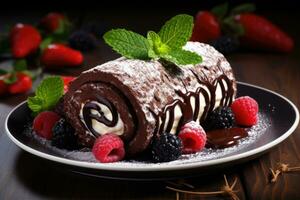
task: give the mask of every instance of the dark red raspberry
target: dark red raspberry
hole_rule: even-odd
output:
[[[256,124],[258,120],[258,113],[259,109],[258,104],[254,99],[248,96],[244,96],[238,98],[232,103],[231,108],[235,116],[236,123],[239,125],[246,126],[251,126]]]
[[[204,130],[200,125],[200,124],[194,121],[191,121],[183,126],[178,136],[181,139],[183,146],[182,152],[185,154],[195,153],[202,150],[204,147],[206,143],[206,134]]]
[[[98,138],[95,142],[92,151],[96,159],[102,163],[106,163],[115,162],[119,161],[123,159],[125,155],[124,145],[122,140],[116,135],[112,133],[108,133]]]
[[[52,129],[55,124],[60,118],[60,116],[54,112],[50,111],[46,111],[42,112],[36,116],[33,122],[33,129],[36,133],[38,135],[46,139],[51,139],[53,134]]]

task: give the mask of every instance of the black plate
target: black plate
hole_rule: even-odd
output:
[[[15,108],[11,112],[7,117],[6,122],[6,131],[11,140],[17,145],[26,151],[42,158],[52,161],[51,163],[57,165],[62,168],[78,173],[86,175],[107,178],[139,180],[149,180],[168,179],[193,176],[208,172],[210,170],[214,170],[249,160],[257,157],[278,144],[288,137],[293,132],[297,126],[299,121],[299,114],[295,105],[286,98],[272,91],[255,86],[243,83],[238,83],[238,96],[250,96],[254,98],[258,101],[260,108],[260,112],[267,116],[270,121],[270,125],[261,136],[249,145],[239,150],[219,158],[205,161],[182,164],[159,165],[139,166],[127,166],[85,162],[66,158],[54,151],[44,146],[40,143],[23,134],[24,128],[27,124],[27,120],[31,113],[25,102],[22,103]]]

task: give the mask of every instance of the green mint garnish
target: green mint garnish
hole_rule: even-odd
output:
[[[199,63],[202,62],[202,57],[201,57],[197,54],[193,52],[184,50],[182,49],[172,49],[168,54],[162,55],[162,58],[177,65],[186,65],[190,64],[194,65]]]
[[[161,38],[161,41],[172,48],[180,48],[186,44],[186,43],[190,38],[192,33],[193,27],[193,17],[185,14],[181,14],[174,17],[165,23],[161,29],[158,34]]]
[[[110,45],[114,50],[124,56],[124,57],[136,59],[149,59],[148,54],[149,47],[149,43],[146,38],[145,39],[142,35],[123,29],[114,29],[110,31],[106,33],[105,33],[103,37],[106,43]]]
[[[194,65],[199,63],[203,60],[198,54],[185,50],[184,51],[182,47],[186,44],[190,37],[192,33],[193,25],[193,17],[185,14],[181,14],[174,17],[165,23],[159,32],[157,34],[153,31],[148,31],[147,38],[139,34],[123,29],[114,29],[104,34],[104,39],[106,43],[112,47],[115,51],[119,53],[126,58],[135,59],[148,60],[152,59],[171,62],[177,65],[185,65],[192,64]]]
[[[37,88],[35,92],[35,96],[31,97],[28,98],[28,107],[32,110],[35,115],[43,111],[50,110],[54,107],[62,96],[63,94],[63,89],[64,85],[62,79],[58,76],[52,76],[44,79]]]

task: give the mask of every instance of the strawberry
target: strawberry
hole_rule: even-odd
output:
[[[64,92],[66,93],[68,90],[70,82],[72,82],[75,78],[76,80],[76,77],[70,76],[61,76],[62,79],[64,83]]]
[[[291,52],[293,48],[294,44],[293,40],[284,32],[278,27],[265,18],[264,17],[249,13],[237,15],[235,17],[235,21],[241,24],[244,29],[244,34],[241,38],[241,43],[246,46],[253,48],[257,48],[276,51],[281,52]]]
[[[8,86],[8,89],[9,93],[13,94],[17,94],[24,93],[28,91],[32,88],[32,81],[31,77],[23,73],[18,73],[17,76],[17,81],[14,83]]]
[[[52,68],[65,67],[63,66],[70,67],[77,66],[83,63],[83,56],[81,52],[76,50],[72,49],[71,48],[61,44],[50,44],[43,52],[41,58],[41,62],[45,67]]]
[[[196,15],[195,22],[195,23],[192,35],[190,40],[193,41],[204,42],[208,42],[216,39],[221,36],[221,31],[220,26],[217,20],[217,19],[211,12],[207,11],[201,11]]]
[[[40,22],[40,26],[47,30],[48,32],[52,33],[56,31],[59,27],[61,22],[60,21],[65,19],[65,16],[63,14],[52,12],[53,13],[49,13],[43,18],[42,18]]]
[[[41,40],[41,36],[37,29],[30,25],[24,24],[16,24],[13,28],[10,33],[10,38],[12,53],[15,58],[23,58],[36,51],[39,47]]]
[[[6,94],[8,89],[8,85],[2,80],[0,80],[0,97]]]

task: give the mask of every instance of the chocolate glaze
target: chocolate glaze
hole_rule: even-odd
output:
[[[117,124],[118,120],[118,113],[114,105],[109,101],[105,98],[95,95],[96,99],[96,101],[108,107],[112,115],[112,120],[107,119],[102,111],[100,106],[92,102],[86,102],[84,106],[83,107],[83,118],[88,129],[93,133],[96,138],[98,136],[102,133],[97,133],[99,132],[95,131],[92,125],[92,119],[94,119],[103,124],[109,127],[113,127]],[[98,111],[99,115],[92,114],[90,110],[94,110]]]
[[[195,66],[186,66],[179,68],[181,73],[173,73],[172,70],[167,70],[159,61],[146,61],[122,58],[108,62],[84,72],[74,81],[70,84],[69,91],[65,94],[64,101],[64,109],[66,117],[76,130],[81,143],[83,145],[91,147],[96,137],[88,133],[92,132],[82,122],[79,116],[79,112],[81,105],[94,100],[97,101],[96,94],[107,99],[116,109],[124,123],[125,129],[124,133],[121,137],[124,141],[127,156],[132,157],[144,151],[149,145],[154,135],[160,134],[165,124],[168,131],[174,123],[174,110],[176,105],[179,105],[182,112],[182,116],[179,122],[178,131],[182,124],[196,118],[200,107],[199,93],[202,93],[205,99],[206,105],[200,121],[204,120],[206,116],[215,106],[215,92],[218,83],[223,84],[222,80],[225,80],[228,86],[226,91],[225,86],[221,86],[222,94],[222,104],[227,104],[231,102],[235,95],[236,91],[236,86],[235,79],[230,66],[224,56],[208,45],[194,42],[188,42],[184,49],[199,53],[203,58],[203,62]],[[190,97],[195,96],[196,104],[194,113],[190,104]],[[205,85],[209,91],[199,88],[199,84]],[[166,112],[170,113],[169,121],[166,122]]]
[[[230,128],[226,129],[220,129],[207,132],[207,140],[206,147],[211,148],[220,149],[232,146],[237,144],[239,139],[243,138],[248,136],[248,132],[243,128]]]

